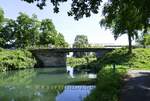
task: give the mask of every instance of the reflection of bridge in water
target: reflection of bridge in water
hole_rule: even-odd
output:
[[[38,62],[39,67],[40,66],[47,67],[65,67],[66,65],[66,54],[70,52],[95,52],[97,57],[101,57],[105,54],[115,49],[116,48],[52,48],[50,49],[34,49],[30,50],[32,53],[36,58]]]

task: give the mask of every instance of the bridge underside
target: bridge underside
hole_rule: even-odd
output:
[[[30,50],[35,57],[38,63],[37,66],[40,67],[66,67],[66,54],[70,52],[96,52],[97,57],[101,57],[105,54],[113,50],[112,48],[61,48],[57,49],[38,49]]]

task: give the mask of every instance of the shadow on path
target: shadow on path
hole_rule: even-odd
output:
[[[135,76],[130,78],[126,81],[125,80],[125,84],[121,92],[120,99],[120,101],[150,101],[150,71],[134,71],[132,74],[132,71],[129,75],[133,76],[131,75]]]

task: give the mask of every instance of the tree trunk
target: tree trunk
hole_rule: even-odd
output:
[[[131,54],[132,52],[132,44],[131,33],[129,33],[128,36],[129,45],[128,48],[128,53]]]

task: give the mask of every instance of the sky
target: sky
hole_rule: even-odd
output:
[[[72,44],[74,41],[76,35],[80,35],[83,34],[87,36],[89,41],[89,43],[95,44],[116,45],[127,45],[128,43],[127,37],[128,36],[124,35],[120,37],[116,40],[115,41],[111,31],[112,30],[105,30],[105,28],[100,27],[100,25],[99,23],[102,18],[101,9],[100,7],[100,13],[98,14],[93,14],[91,17],[87,18],[80,19],[79,21],[74,20],[74,18],[67,15],[67,11],[69,11],[71,2],[64,3],[60,5],[60,12],[57,14],[53,13],[53,6],[50,4],[49,4],[42,10],[41,10],[34,4],[29,4],[20,0],[0,0],[0,7],[4,10],[5,14],[5,17],[8,18],[16,19],[16,18],[19,14],[19,12],[23,12],[31,16],[32,14],[36,14],[38,18],[39,19],[41,20],[47,18],[52,19],[53,22],[55,26],[56,30],[64,35],[66,41],[70,44]]]

